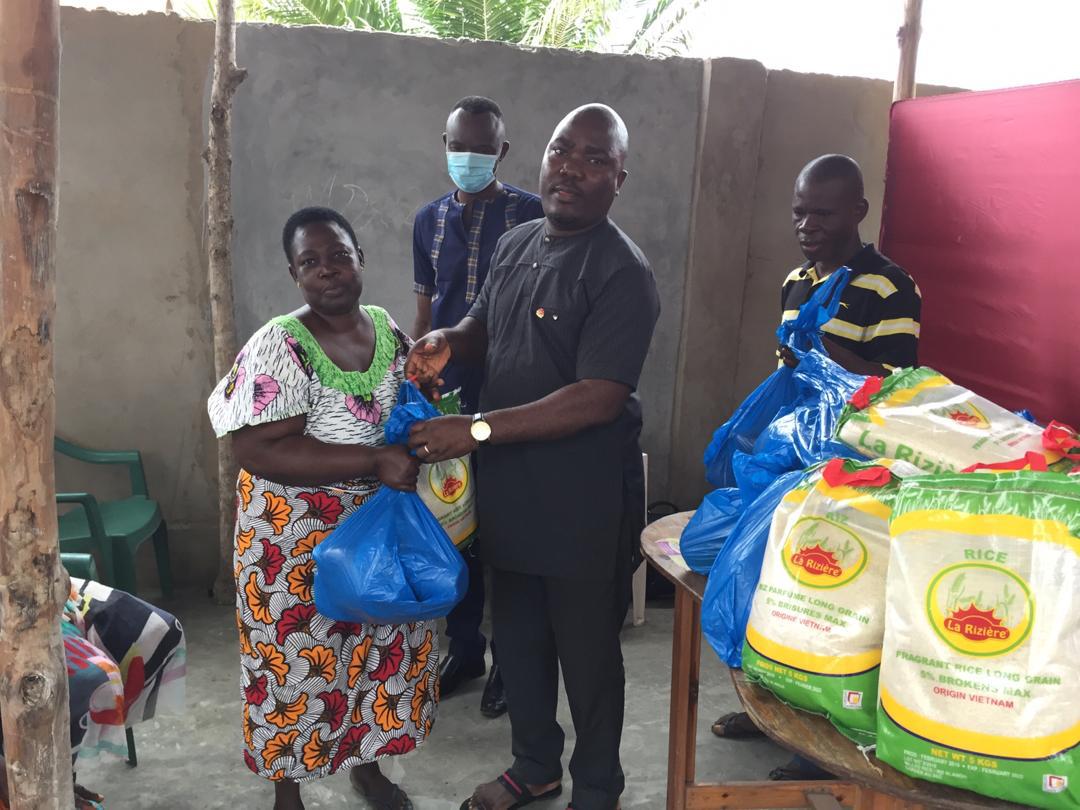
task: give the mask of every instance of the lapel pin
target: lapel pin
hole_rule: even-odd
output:
[[[539,307],[535,313],[536,317],[542,319],[545,315],[545,310],[543,307]]]

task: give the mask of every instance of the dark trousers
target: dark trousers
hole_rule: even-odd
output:
[[[573,782],[572,804],[576,810],[614,810],[625,785],[619,758],[624,709],[624,672],[619,633],[626,609],[615,583],[543,577],[493,570],[493,630],[500,642],[500,660],[511,722],[514,769],[527,784],[542,785],[561,779],[564,732],[556,720],[560,664],[577,741],[569,766]]]
[[[468,570],[468,589],[463,599],[451,610],[446,619],[446,633],[450,640],[449,654],[465,661],[482,659],[486,650],[487,640],[480,630],[484,612],[485,597],[484,567],[478,556],[475,541],[463,554]],[[495,657],[495,645],[492,639],[492,650],[493,662]]]

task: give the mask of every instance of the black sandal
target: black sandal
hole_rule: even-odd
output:
[[[770,771],[768,777],[769,781],[820,781],[836,779],[836,777],[813,763],[800,757],[795,757],[789,762]]]
[[[743,712],[732,712],[723,715],[715,721],[711,728],[714,735],[726,739],[750,739],[764,737],[764,733],[755,726],[747,714]]]
[[[378,798],[361,791],[354,786],[354,791],[360,795],[373,810],[414,810],[414,807],[409,797],[398,785],[394,784],[392,792],[388,799]]]
[[[524,807],[534,802],[558,797],[562,792],[562,784],[544,793],[535,795],[530,793],[525,786],[525,781],[517,774],[508,769],[495,780],[516,800],[506,810],[516,810]],[[485,810],[473,804],[473,796],[462,802],[460,810]]]

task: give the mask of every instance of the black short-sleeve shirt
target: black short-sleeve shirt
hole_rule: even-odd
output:
[[[488,335],[484,385],[479,398],[482,412],[528,404],[582,379],[601,379],[620,382],[635,390],[660,309],[654,276],[643,253],[610,219],[584,233],[568,237],[548,236],[543,219],[516,227],[499,239],[485,286],[469,314],[485,324]],[[644,511],[640,480],[641,405],[633,395],[616,421],[561,440],[482,446],[478,457],[480,542],[485,561],[501,569],[538,575],[610,580],[616,571],[620,529],[626,510]]]

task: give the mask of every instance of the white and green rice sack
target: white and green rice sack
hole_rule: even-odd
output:
[[[1044,448],[1042,428],[955,383],[929,367],[899,371],[885,378],[869,378],[867,386],[855,395],[840,417],[837,438],[867,458],[887,457],[906,461],[927,473],[961,471],[972,465],[1011,462],[1031,452],[1042,454],[1050,465],[1059,464],[1062,472],[1070,466],[1061,454]]]
[[[877,756],[906,774],[1034,807],[1073,808],[1080,806],[1080,556],[1080,480],[1055,473],[1013,473],[927,476],[903,481],[896,496],[891,521],[892,551],[887,583],[887,613],[880,678]]]
[[[837,459],[817,470],[785,497],[775,512],[759,581],[753,600],[743,653],[743,671],[793,707],[827,716],[838,730],[861,745],[873,744],[875,736],[878,671],[884,627],[886,575],[889,557],[889,519],[901,469],[916,475],[914,468],[887,460],[873,465]]]
[[[457,548],[463,550],[471,544],[475,537],[477,528],[476,489],[471,463],[469,455],[434,463],[421,465],[417,485],[417,494],[439,522]],[[435,405],[443,415],[456,415],[461,413],[460,393],[458,389],[443,396]]]

